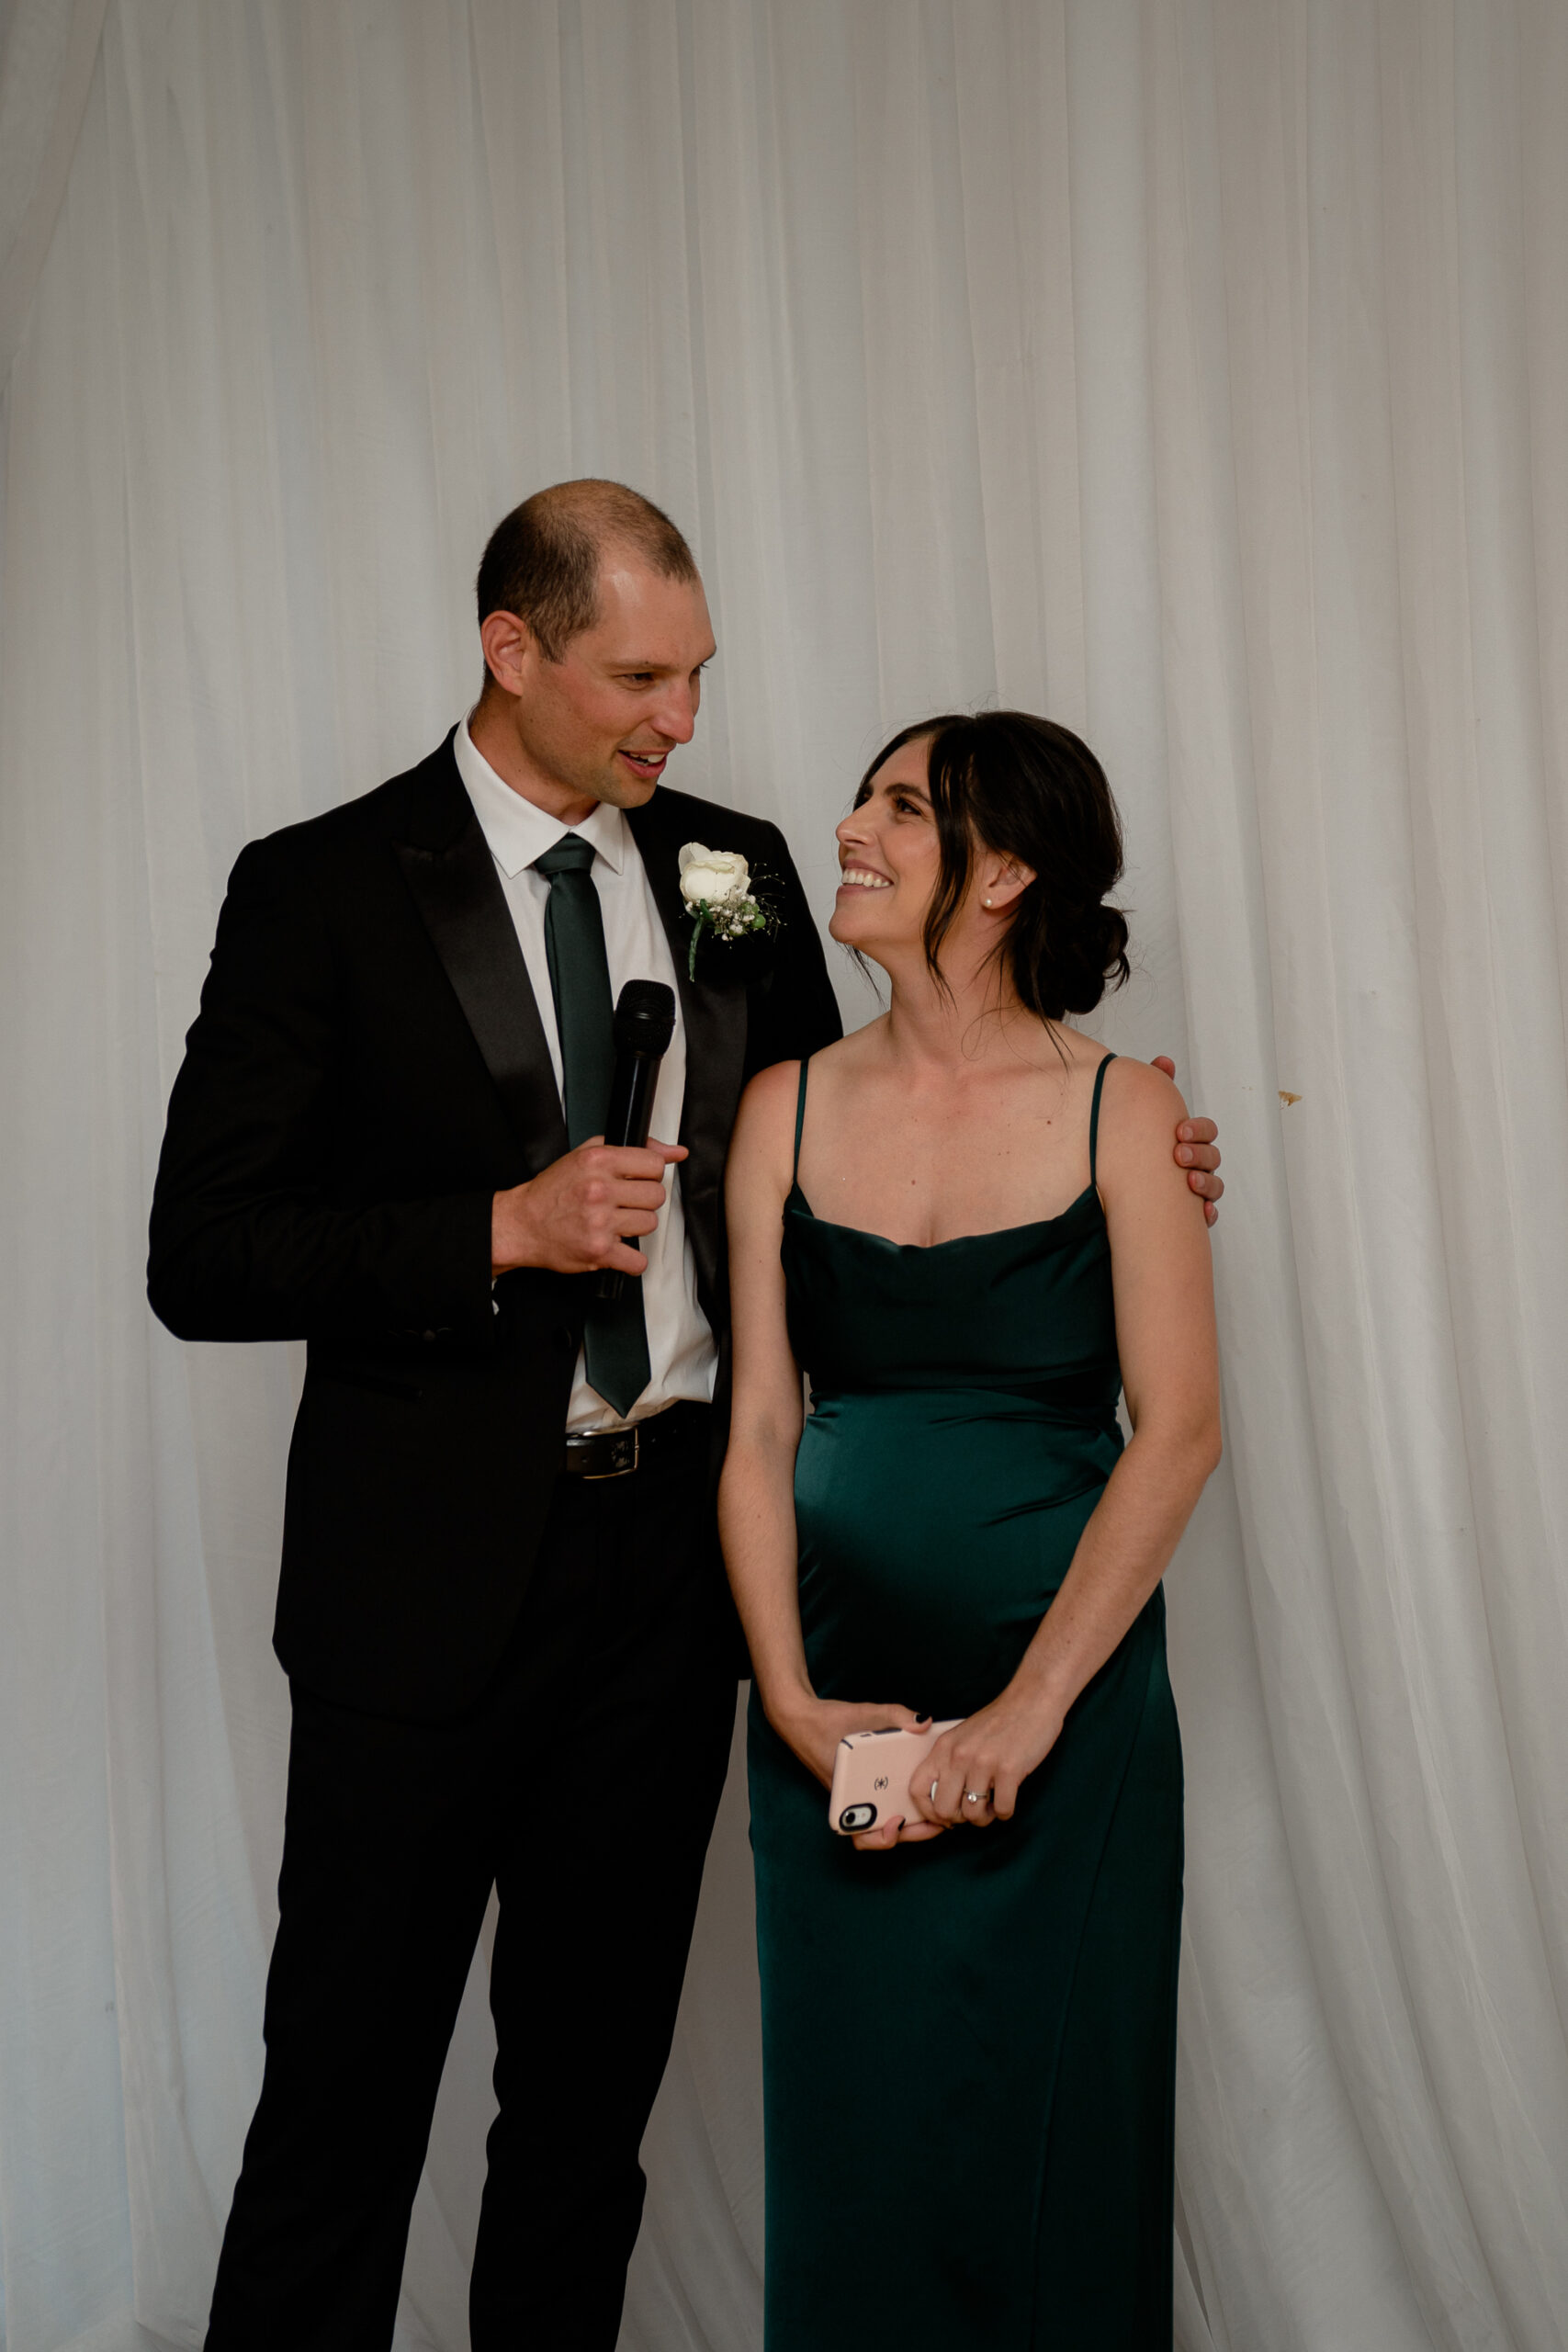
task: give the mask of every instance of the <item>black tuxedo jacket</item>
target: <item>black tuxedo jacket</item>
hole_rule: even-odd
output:
[[[149,1298],[177,1337],[210,1340],[306,1339],[308,1371],[291,1444],[275,1646],[287,1672],[322,1695],[378,1713],[440,1721],[474,1697],[497,1659],[519,1609],[551,1493],[591,1278],[525,1269],[490,1282],[491,1200],[566,1151],[566,1133],[540,1014],[491,855],[447,742],[425,761],[362,798],[246,847],[232,872],[199,1011],[172,1095],[152,1216]],[[629,821],[672,947],[688,1042],[681,1182],[701,1303],[721,1345],[719,1430],[728,1371],[721,1175],[741,1087],[758,1068],[811,1052],[840,1033],[820,942],[782,836],[773,825],[660,786]],[[678,891],[677,849],[692,838],[739,850],[772,876],[783,922],[774,940],[705,944],[694,984],[686,976],[691,927]]]

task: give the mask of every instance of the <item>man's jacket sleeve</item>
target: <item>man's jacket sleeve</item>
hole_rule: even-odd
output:
[[[838,1040],[843,1033],[840,1013],[827,967],[822,943],[803,887],[781,832],[768,824],[769,846],[765,860],[781,882],[779,954],[767,985],[752,995],[746,1057],[746,1076],[780,1061],[802,1058]]]
[[[172,1095],[152,1212],[148,1295],[158,1317],[180,1339],[234,1340],[415,1335],[432,1330],[484,1338],[491,1332],[491,1189],[419,1199],[334,1201],[322,1191],[323,1147],[345,1049],[341,997],[328,929],[308,878],[276,842],[261,842],[243,851],[231,876],[198,1013]]]

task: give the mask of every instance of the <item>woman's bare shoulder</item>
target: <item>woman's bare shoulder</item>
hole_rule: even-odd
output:
[[[1168,1115],[1172,1125],[1187,1114],[1187,1107],[1178,1087],[1163,1071],[1127,1054],[1101,1057],[1111,1065],[1107,1069],[1102,1090],[1102,1118],[1111,1116],[1113,1102],[1123,1115],[1134,1120]],[[1090,1080],[1100,1065],[1098,1061],[1089,1066]]]
[[[1185,1188],[1186,1179],[1174,1161],[1175,1127],[1189,1113],[1180,1091],[1164,1072],[1132,1057],[1119,1054],[1106,1069],[1102,1088],[1099,1136],[1099,1168],[1101,1178],[1158,1170],[1162,1177],[1168,1169],[1174,1182]]]
[[[801,1064],[796,1060],[772,1065],[755,1074],[743,1090],[731,1136],[728,1162],[731,1178],[739,1170],[780,1164],[793,1159],[793,1134]]]
[[[812,1069],[814,1074],[819,1069],[837,1072],[852,1068],[882,1050],[887,1025],[887,1016],[885,1012],[820,1049],[812,1057]]]
[[[748,1082],[741,1094],[740,1114],[767,1123],[776,1119],[786,1105],[792,1117],[797,1094],[801,1064],[796,1060],[773,1064],[757,1072]]]

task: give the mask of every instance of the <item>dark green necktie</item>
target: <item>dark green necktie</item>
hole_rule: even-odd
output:
[[[599,898],[591,874],[595,853],[590,843],[570,832],[534,865],[550,884],[546,916],[546,946],[560,1047],[567,1135],[572,1148],[604,1130],[614,1069],[613,1001]],[[626,1277],[616,1302],[590,1299],[584,1334],[586,1370],[591,1385],[624,1417],[649,1380],[649,1363],[640,1277]]]

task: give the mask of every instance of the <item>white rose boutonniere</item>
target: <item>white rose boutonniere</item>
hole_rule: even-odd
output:
[[[758,895],[746,858],[738,853],[714,850],[692,842],[679,851],[680,887],[688,912],[695,919],[688,953],[688,976],[694,979],[697,947],[705,930],[718,939],[732,942],[754,933],[775,930],[778,918],[767,899]]]

